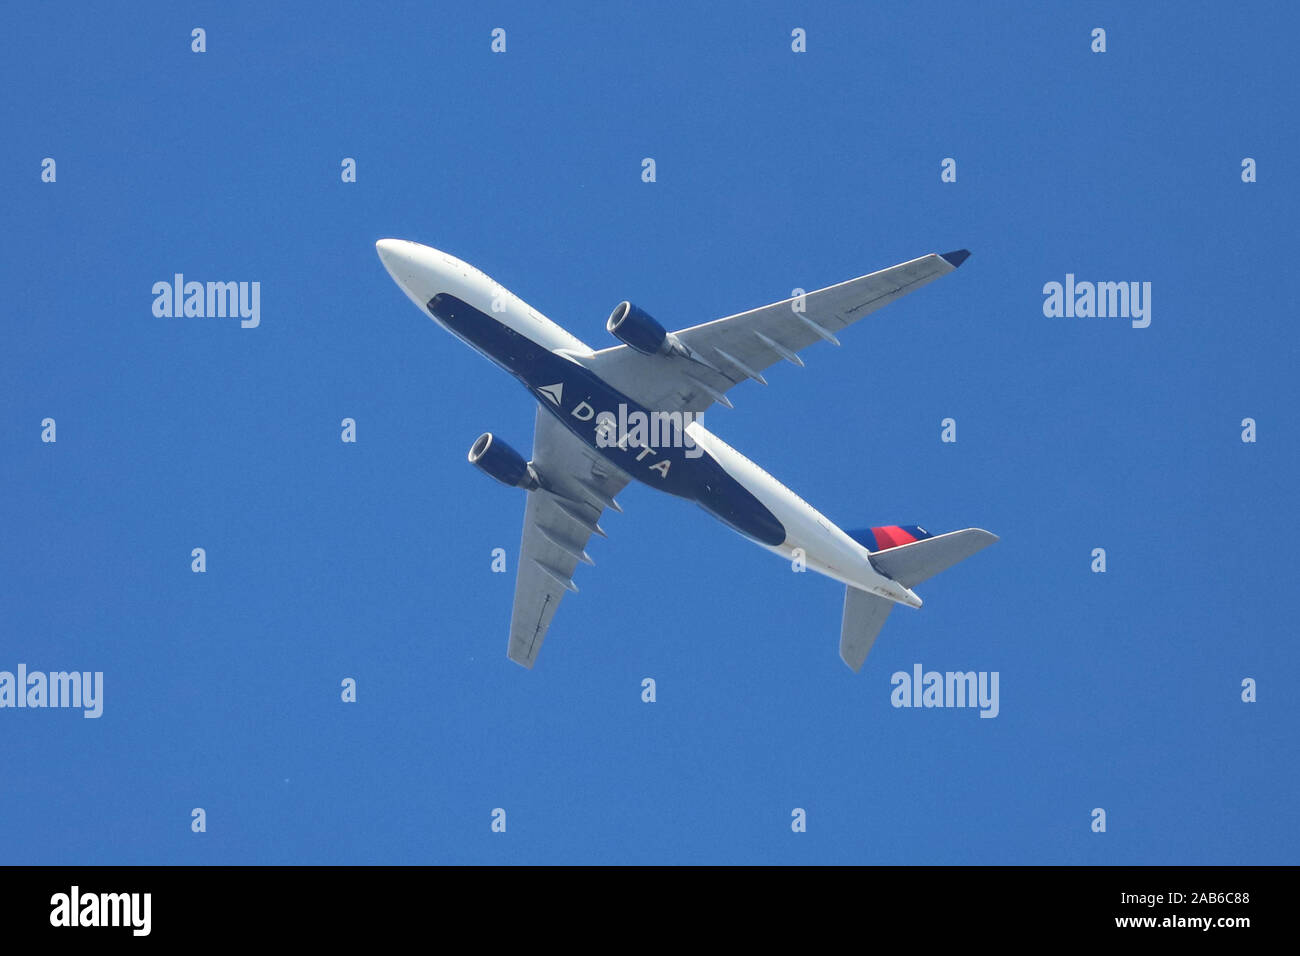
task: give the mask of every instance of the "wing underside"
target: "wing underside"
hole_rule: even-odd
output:
[[[762,371],[783,360],[802,365],[798,352],[822,340],[838,345],[837,334],[870,313],[955,270],[969,256],[965,250],[943,254],[932,254],[810,293],[678,331],[674,335],[689,353],[647,356],[623,345],[600,351],[581,361],[612,385],[651,410],[701,412],[715,402],[729,403],[723,395],[732,387],[750,378],[766,385]]]
[[[584,548],[593,533],[605,534],[597,523],[606,506],[618,507],[613,498],[629,482],[627,476],[593,452],[539,404],[535,427],[533,462],[544,486],[528,493],[517,571],[508,653],[510,659],[526,667],[532,668],[560,601],[567,591],[577,591],[572,579],[578,563],[593,563]]]

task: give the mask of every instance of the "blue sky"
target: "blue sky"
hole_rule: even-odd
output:
[[[0,861],[14,863],[1296,863],[1295,607],[1296,335],[1288,266],[1296,251],[1294,11],[1290,5],[727,4],[688,14],[671,5],[289,6],[228,3],[26,10],[3,39],[6,344],[0,359],[0,669],[103,671],[105,713],[0,709]],[[1002,542],[921,587],[925,608],[894,612],[860,675],[837,659],[842,588],[791,568],[682,501],[630,487],[560,611],[533,672],[507,662],[505,649],[524,499],[466,464],[468,445],[486,429],[527,450],[535,408],[526,392],[416,311],[382,270],[372,244],[385,235],[416,239],[471,262],[596,348],[612,305],[627,297],[675,329],[939,251],[971,249],[962,269],[817,347],[705,416],[708,426],[845,527],[917,522],[935,531],[984,526]],[[260,281],[262,322],[153,316],[151,286],[179,271],[191,279]],[[1001,713],[891,707],[891,674],[913,668],[999,672]],[[1043,283],[1078,279],[1152,282],[1152,323],[1043,316]],[[511,574],[490,573],[492,548],[508,549]],[[208,572],[190,572],[191,548],[206,548]],[[507,30],[507,53],[489,52],[492,28]],[[357,444],[340,442],[342,418],[357,420]],[[1090,52],[1092,28],[1107,29],[1107,53]],[[357,159],[357,183],[340,182],[342,158]],[[358,681],[357,703],[340,702],[342,678]],[[1258,183],[1241,182],[1242,158],[1258,161]],[[957,443],[939,442],[943,418],[957,420]],[[1107,833],[1090,832],[1092,808],[1107,810]],[[944,157],[957,160],[957,183],[939,182]],[[207,53],[190,52],[194,26],[207,30]],[[192,808],[206,809],[207,833],[190,832]],[[495,807],[507,809],[507,833],[489,832]],[[1244,417],[1258,421],[1258,442],[1240,441]],[[1258,703],[1240,701],[1245,677],[1258,681]],[[794,807],[807,810],[807,833],[790,832]],[[642,678],[657,680],[657,702],[640,701]],[[790,51],[793,28],[807,30],[807,53]],[[1095,547],[1107,549],[1107,573],[1090,572]],[[57,443],[41,442],[43,418],[57,420]],[[57,182],[41,182],[42,158],[56,159]],[[657,182],[641,182],[642,158],[656,159]]]

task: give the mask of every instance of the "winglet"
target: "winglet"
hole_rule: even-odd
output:
[[[963,249],[941,254],[939,255],[954,268],[960,267],[965,260],[970,256],[970,251]]]

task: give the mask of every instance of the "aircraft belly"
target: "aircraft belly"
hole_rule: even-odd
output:
[[[581,365],[549,349],[453,295],[441,293],[429,300],[426,308],[443,326],[516,376],[542,406],[599,455],[629,477],[663,492],[695,501],[738,532],[771,547],[786,540],[786,529],[776,516],[702,448],[686,441],[691,432],[682,427],[668,433],[673,440],[655,443],[639,440],[633,428],[622,434],[623,425],[635,422],[637,414],[650,421],[651,413]],[[602,421],[615,423],[612,433],[599,427]]]

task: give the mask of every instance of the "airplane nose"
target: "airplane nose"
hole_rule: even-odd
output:
[[[433,255],[436,251],[413,241],[389,238],[376,241],[377,254],[392,279],[416,305],[423,309],[431,298],[442,289],[442,282]]]
[[[400,240],[389,238],[384,238],[376,242],[376,250],[387,271],[396,278],[395,271],[399,266],[402,255],[402,246],[406,244]]]
[[[405,240],[387,238],[376,241],[376,250],[382,263],[392,279],[418,304],[424,292],[429,268],[427,249],[419,244]]]

